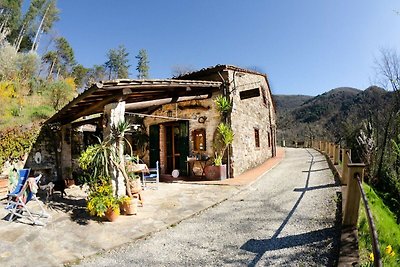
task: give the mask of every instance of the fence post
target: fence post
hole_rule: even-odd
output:
[[[348,152],[351,157],[351,150],[349,149],[342,149],[342,183],[343,185],[347,185],[348,181],[348,170],[349,158],[347,154]]]
[[[340,145],[335,145],[334,154],[334,165],[338,165],[339,161],[340,153]]]
[[[330,143],[330,158],[334,159],[332,158],[334,158],[335,150],[335,144],[334,143]]]
[[[327,144],[327,154],[330,159],[331,149],[331,144],[329,141]]]
[[[322,151],[322,141],[319,141],[319,150]]]
[[[348,164],[348,168],[349,178],[347,185],[345,200],[345,204],[343,220],[343,225],[348,226],[356,226],[358,218],[359,212],[359,207],[361,196],[360,189],[359,189],[357,180],[355,177],[357,173],[360,177],[360,180],[363,181],[365,164],[361,163],[351,163],[353,164]]]

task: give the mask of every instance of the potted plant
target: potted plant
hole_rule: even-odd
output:
[[[122,154],[123,145],[126,140],[124,138],[124,133],[129,129],[130,125],[125,122],[120,122],[117,126],[113,128],[110,137],[102,141],[100,139],[98,144],[88,147],[81,155],[79,159],[79,163],[84,173],[81,177],[81,181],[89,185],[89,195],[87,207],[90,213],[97,216],[103,216],[103,215],[107,209],[119,211],[119,207],[118,198],[121,197],[111,185],[111,170],[117,170],[122,174],[125,185],[127,196],[132,198],[132,193],[131,188],[135,188],[136,181],[138,176],[133,177],[134,174],[128,175],[128,171],[125,164],[125,158]],[[98,186],[104,184],[102,177],[108,177],[108,184],[111,192],[106,198],[103,194],[105,189]]]
[[[97,184],[92,184],[89,190],[88,200],[87,205],[87,209],[90,215],[100,217],[106,217],[110,221],[115,221],[118,216],[119,216],[120,212],[119,206],[119,202],[118,198],[114,197],[112,187],[110,182],[110,178],[104,177],[100,177]]]
[[[127,196],[122,196],[119,201],[120,201],[120,210],[126,215],[133,215],[137,214],[137,198],[133,197],[134,198],[131,198]]]
[[[214,139],[214,146],[215,154],[213,162],[214,164],[210,166],[206,166],[205,170],[205,174],[208,180],[222,180],[227,178],[226,169],[226,165],[221,163],[226,150],[231,143],[232,145],[234,135],[232,130],[228,125],[224,123],[220,123],[217,128],[217,133]]]

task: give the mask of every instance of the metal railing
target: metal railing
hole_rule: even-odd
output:
[[[375,224],[373,220],[372,214],[368,204],[368,201],[364,190],[362,186],[362,183],[361,178],[359,173],[356,173],[353,178],[357,180],[358,187],[360,191],[361,197],[363,201],[364,206],[369,227],[371,237],[372,241],[372,246],[374,258],[374,266],[379,267],[383,266],[382,265],[381,257],[380,253],[378,237]],[[351,157],[349,153],[347,152],[349,163],[352,163]]]

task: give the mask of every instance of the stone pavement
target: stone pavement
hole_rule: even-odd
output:
[[[233,196],[254,182],[263,174],[279,163],[284,156],[284,149],[278,149],[277,157],[270,159],[260,166],[245,173],[236,178],[223,181],[180,182],[167,184],[162,182],[157,190],[150,189],[143,191],[144,201],[144,206],[139,208],[138,215],[126,216],[120,216],[114,223],[97,221],[87,215],[85,208],[85,192],[78,187],[69,188],[65,192],[69,195],[63,199],[59,197],[50,202],[47,209],[51,216],[47,221],[47,225],[43,227],[39,226],[33,226],[22,221],[16,222],[9,222],[4,219],[8,213],[4,209],[0,209],[0,239],[0,266],[59,266],[77,261],[83,258],[103,251],[122,246],[137,239],[143,238],[155,232],[174,226],[180,222]],[[35,210],[35,204],[29,207]]]

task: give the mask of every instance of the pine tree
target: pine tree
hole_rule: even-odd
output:
[[[43,7],[39,13],[41,18],[40,23],[38,27],[32,44],[31,51],[36,51],[39,45],[40,39],[42,34],[44,33],[48,33],[51,29],[54,23],[55,22],[59,20],[58,13],[59,15],[59,11],[56,5],[56,0],[49,0]]]
[[[116,49],[110,49],[107,55],[108,60],[104,65],[108,72],[109,73],[108,78],[111,79],[119,79],[128,78],[129,76],[129,67],[130,67],[128,58],[129,54],[126,50],[126,48],[122,45],[121,45]]]
[[[139,53],[136,57],[138,60],[138,64],[136,69],[138,72],[137,78],[140,79],[148,79],[149,77],[149,63],[148,59],[147,52],[145,49],[141,49],[140,48]]]

